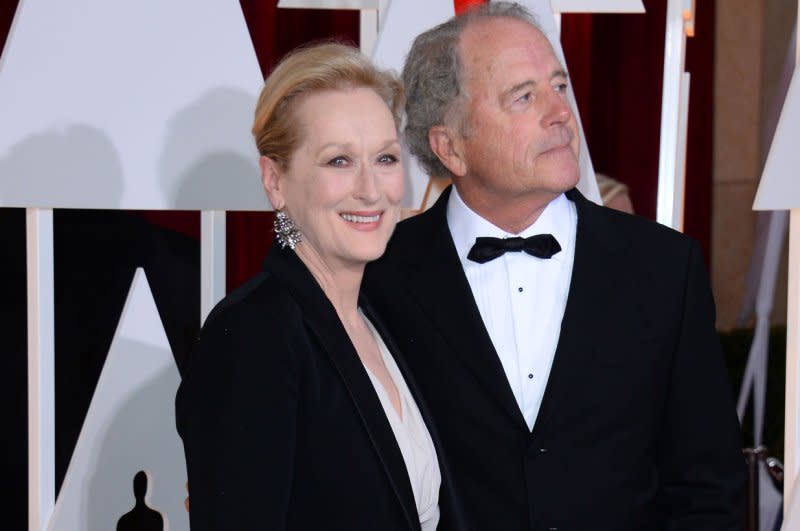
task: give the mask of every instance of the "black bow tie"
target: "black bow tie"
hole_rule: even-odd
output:
[[[492,260],[508,252],[518,252],[523,251],[533,256],[541,258],[550,258],[561,250],[559,243],[552,234],[540,234],[528,238],[516,237],[508,238],[478,237],[468,255],[468,259],[481,264]]]

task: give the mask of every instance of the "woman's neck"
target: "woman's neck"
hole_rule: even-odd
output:
[[[334,307],[341,320],[346,324],[351,323],[358,318],[358,299],[361,282],[363,276],[365,264],[357,264],[350,267],[343,265],[339,267],[333,267],[320,256],[312,246],[303,241],[295,249],[296,254],[309,270],[316,280],[327,297]]]

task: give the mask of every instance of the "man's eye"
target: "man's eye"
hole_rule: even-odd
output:
[[[559,83],[554,87],[556,91],[557,92],[562,93],[566,93],[568,87],[567,83]]]
[[[383,154],[378,157],[378,164],[389,165],[396,163],[400,159],[396,155],[392,154]]]
[[[525,103],[529,102],[532,98],[532,92],[528,92],[518,97],[516,101],[521,103]]]
[[[327,165],[335,167],[345,167],[349,163],[349,159],[344,156],[338,156],[331,159],[327,162]]]

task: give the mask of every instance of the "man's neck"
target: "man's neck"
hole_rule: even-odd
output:
[[[519,234],[535,223],[548,205],[555,199],[561,195],[560,193],[535,193],[508,197],[496,197],[473,193],[469,190],[462,190],[455,186],[462,200],[471,210],[497,227],[511,234]]]

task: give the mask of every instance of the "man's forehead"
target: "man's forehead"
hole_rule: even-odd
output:
[[[463,30],[461,34],[461,43],[471,41],[485,45],[490,45],[501,40],[506,40],[510,37],[515,37],[527,40],[532,40],[538,38],[549,44],[549,42],[544,34],[539,28],[527,21],[509,17],[486,17],[471,21]]]
[[[458,49],[466,78],[500,75],[504,78],[510,76],[521,79],[530,76],[549,78],[563,73],[564,69],[557,57],[548,39],[539,29],[523,21],[506,18],[493,18],[474,22],[465,29]]]

